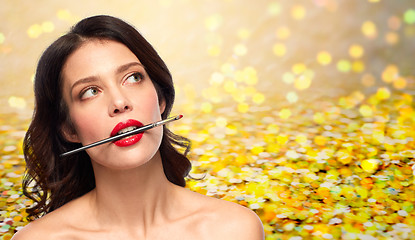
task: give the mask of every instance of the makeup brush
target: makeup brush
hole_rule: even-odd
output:
[[[163,125],[172,121],[178,120],[182,118],[184,116],[182,115],[177,115],[177,116],[158,121],[141,127],[128,132],[127,132],[114,136],[98,141],[71,151],[66,152],[60,155],[60,157],[63,157],[77,153],[86,149],[90,148],[109,142],[115,141],[128,136],[140,133],[155,127]]]

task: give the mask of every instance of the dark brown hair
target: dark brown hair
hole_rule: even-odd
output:
[[[166,107],[162,115],[163,119],[167,118],[172,108],[175,94],[171,75],[166,65],[154,49],[135,28],[120,19],[109,16],[94,16],[85,19],[76,24],[68,33],[60,37],[47,48],[41,57],[38,64],[34,82],[35,108],[32,121],[26,134],[23,145],[26,164],[26,171],[23,181],[23,193],[34,201],[34,205],[28,208],[29,217],[33,219],[58,208],[68,202],[85,194],[95,188],[95,181],[91,161],[88,155],[84,152],[62,158],[58,155],[71,150],[80,147],[80,144],[66,141],[61,132],[61,128],[65,123],[71,125],[66,105],[62,97],[62,68],[70,54],[80,47],[86,41],[97,39],[118,41],[128,47],[137,57],[144,66],[156,89],[160,101],[165,101]],[[163,136],[160,148],[164,173],[169,181],[180,186],[185,186],[185,178],[189,173],[191,166],[190,161],[185,157],[191,145],[188,139],[174,134],[163,125]],[[180,152],[173,146],[184,147],[184,154]]]

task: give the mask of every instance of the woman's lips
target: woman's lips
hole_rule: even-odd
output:
[[[114,128],[111,133],[111,137],[112,136],[118,135],[116,134],[123,129],[130,127],[137,127],[137,128],[142,126],[144,125],[140,122],[136,120],[132,119],[128,119],[128,120],[118,123]],[[131,146],[132,145],[138,142],[142,137],[143,133],[139,133],[113,142],[116,146],[123,147]]]

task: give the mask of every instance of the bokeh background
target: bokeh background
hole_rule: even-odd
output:
[[[37,60],[48,45],[83,17],[99,14],[109,14],[122,18],[133,25],[152,43],[169,67],[173,75],[177,91],[176,105],[172,113],[185,114],[185,118],[169,126],[176,132],[193,140],[192,150],[189,156],[193,163],[192,177],[205,177],[201,180],[188,180],[187,187],[200,193],[238,203],[254,210],[261,218],[268,239],[415,239],[415,163],[414,159],[415,131],[414,91],[415,87],[415,2],[411,0],[255,0],[165,0],[143,1],[136,0],[104,1],[24,1],[0,0],[0,207],[0,239],[9,239],[15,231],[27,224],[25,208],[31,204],[22,194],[20,185],[24,167],[21,144],[32,114],[34,102],[32,84]]]

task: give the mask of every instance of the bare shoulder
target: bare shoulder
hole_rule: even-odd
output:
[[[201,207],[197,215],[203,219],[205,225],[210,232],[211,238],[209,239],[217,239],[260,240],[264,240],[264,232],[262,223],[258,216],[250,209],[235,203],[215,198],[202,195],[201,194],[192,192],[194,195],[194,200],[196,200]]]
[[[75,200],[66,204],[60,208],[53,211],[31,222],[19,231],[13,236],[12,240],[40,240],[57,239],[61,239],[65,236],[68,236],[68,229],[70,229],[73,218],[79,210],[79,200]]]

